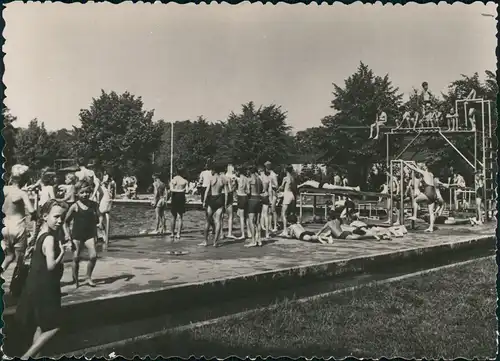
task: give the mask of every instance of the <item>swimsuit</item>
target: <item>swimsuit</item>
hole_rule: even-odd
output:
[[[228,207],[233,205],[234,201],[234,199],[233,192],[228,192],[228,198],[227,205]]]
[[[341,239],[345,239],[349,236],[352,235],[352,232],[348,231],[343,231],[339,236],[338,238]]]
[[[175,216],[177,214],[181,215],[185,213],[185,211],[186,197],[185,192],[171,192],[171,214]]]
[[[423,187],[424,185],[424,194],[428,199],[429,204],[435,203],[437,200],[437,195],[436,191],[435,186],[431,185],[427,185],[423,180],[422,182]]]
[[[261,212],[262,208],[262,200],[260,196],[256,195],[251,195],[248,200],[248,213],[251,214],[257,214]]]
[[[283,197],[283,205],[290,205],[295,200],[295,196],[294,195],[291,191],[286,191],[288,192],[284,192]]]
[[[238,209],[242,209],[246,211],[248,206],[248,196],[246,195],[237,195],[237,205]]]
[[[218,195],[208,195],[207,200],[207,206],[211,208],[213,212],[215,212],[220,208],[224,208],[225,204],[225,197],[223,193],[222,193]]]
[[[96,225],[98,221],[97,212],[97,205],[93,202],[89,202],[86,209],[81,208],[81,207],[77,201],[76,206],[77,209],[73,217],[72,238],[73,240],[84,241],[95,238],[97,234],[97,227]]]
[[[310,231],[303,231],[299,236],[299,240],[305,240],[303,239],[307,236],[314,236],[315,234],[314,232]]]
[[[476,190],[476,197],[481,198],[483,197],[484,192],[484,188],[483,186],[479,186]]]
[[[261,196],[261,199],[262,205],[270,205],[270,200],[269,196]]]

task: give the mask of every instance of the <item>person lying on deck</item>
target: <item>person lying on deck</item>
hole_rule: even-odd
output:
[[[331,236],[327,236],[321,237],[317,235],[311,231],[307,231],[298,221],[297,217],[293,214],[288,217],[288,221],[291,225],[289,226],[287,231],[289,235],[289,238],[291,238],[303,241],[310,242],[332,243]]]
[[[332,237],[337,239],[356,240],[360,240],[373,239],[380,240],[380,237],[373,234],[367,229],[357,233],[365,233],[363,234],[356,234],[352,231],[343,231],[342,226],[341,212],[336,210],[334,211],[330,211],[328,217],[328,221],[316,235],[320,241],[324,238],[323,233],[328,234]]]

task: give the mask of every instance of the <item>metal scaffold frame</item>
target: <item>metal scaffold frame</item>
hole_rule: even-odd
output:
[[[386,137],[386,161],[387,169],[391,169],[391,177],[393,176],[392,171],[392,160],[398,160],[422,134],[428,135],[437,134],[444,139],[449,146],[476,172],[480,169],[482,173],[484,185],[483,190],[483,200],[486,202],[487,210],[491,210],[492,196],[488,194],[488,190],[493,190],[495,176],[493,166],[493,155],[492,136],[491,101],[480,98],[478,99],[461,99],[456,101],[455,106],[455,110],[458,117],[459,111],[459,104],[464,103],[465,121],[466,126],[468,120],[467,103],[481,104],[481,129],[476,125],[475,130],[462,130],[448,131],[439,127],[408,129],[409,128],[397,129],[393,128],[391,131],[383,133]],[[474,137],[474,157],[471,161],[449,138],[457,134],[461,134]],[[391,136],[402,136],[412,135],[412,138],[406,146],[393,158],[391,158],[390,150]],[[392,198],[391,196],[390,217],[392,222]],[[481,136],[481,145],[478,153],[479,146],[478,141],[478,136]],[[476,178],[474,175],[474,189],[477,190]],[[387,184],[392,183],[388,174]],[[400,221],[403,222],[403,217]]]

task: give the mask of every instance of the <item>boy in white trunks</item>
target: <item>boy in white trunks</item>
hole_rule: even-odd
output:
[[[265,238],[270,240],[270,217],[269,210],[271,204],[270,201],[270,197],[273,191],[272,186],[271,179],[269,175],[264,166],[259,166],[259,174],[262,184],[263,189],[261,194],[262,202],[261,222],[261,226],[265,231]]]
[[[228,187],[228,198],[226,212],[228,216],[228,229],[227,238],[235,239],[236,238],[233,234],[233,222],[234,218],[233,214],[234,194],[236,190],[237,186],[236,176],[229,167],[225,175],[226,176],[226,180]]]
[[[245,240],[245,225],[248,221],[248,195],[250,194],[249,183],[248,179],[245,174],[245,170],[242,166],[237,169],[238,176],[237,181],[236,197],[237,195],[237,211],[240,222],[241,237],[238,238],[238,240]]]
[[[172,218],[171,225],[172,235],[171,233],[172,243],[174,240],[174,235],[180,241],[183,224],[183,216],[185,212],[186,197],[186,193],[188,189],[189,182],[184,178],[184,169],[180,167],[177,171],[177,175],[172,179],[170,183],[171,205],[171,210]],[[177,216],[179,219],[179,227],[177,233],[175,233]]]
[[[290,165],[286,167],[286,175],[279,190],[283,191],[282,219],[283,223],[283,232],[279,235],[282,237],[288,237],[287,229],[287,212],[290,206],[294,204],[295,198],[294,189],[296,189],[296,180],[293,174],[293,167]]]
[[[276,208],[277,202],[278,200],[277,193],[279,185],[278,181],[278,177],[276,173],[272,169],[272,165],[270,161],[266,161],[264,164],[268,173],[268,177],[271,179],[272,193],[270,194],[271,210],[271,215],[272,219],[270,222],[270,226],[272,226],[272,231],[277,233],[278,229],[277,224],[278,220],[278,216]]]
[[[17,164],[12,167],[11,171],[10,184],[4,187],[4,203],[2,209],[4,215],[4,227],[2,230],[2,236],[1,244],[4,255],[4,259],[2,263],[2,270],[5,271],[12,262],[16,262],[13,278],[17,274],[19,267],[24,261],[24,256],[27,246],[33,242],[32,236],[28,241],[28,231],[26,221],[26,212],[30,215],[33,222],[33,230],[36,226],[36,212],[32,205],[27,192],[21,190],[26,184],[28,180],[28,166]]]

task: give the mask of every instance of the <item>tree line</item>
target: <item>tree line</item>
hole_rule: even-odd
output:
[[[154,110],[145,110],[142,98],[126,92],[122,94],[102,91],[99,97],[92,99],[90,106],[79,113],[80,126],[54,131],[47,131],[43,123],[34,118],[26,128],[15,128],[16,117],[7,109],[3,109],[4,127],[2,132],[5,141],[4,154],[6,171],[15,163],[25,163],[35,170],[53,166],[56,159],[83,157],[94,161],[96,167],[114,175],[117,180],[126,175],[135,175],[141,184],[149,184],[152,173],[160,173],[165,180],[170,176],[170,138],[172,123],[174,127],[174,166],[183,168],[187,176],[194,180],[208,163],[216,161],[238,165],[261,164],[268,160],[278,166],[292,163],[309,164],[326,164],[327,176],[318,174],[316,166],[306,167],[302,175],[322,181],[331,181],[332,174],[346,174],[352,183],[369,189],[375,187],[372,169],[377,164],[385,171],[386,145],[384,137],[376,141],[368,139],[369,126],[375,119],[377,108],[380,103],[393,126],[396,118],[401,117],[406,106],[415,111],[419,106],[416,89],[404,103],[403,95],[387,75],[378,76],[366,65],[361,62],[356,72],[347,78],[343,85],[333,84],[331,107],[334,114],[323,117],[320,125],[293,134],[287,119],[287,112],[276,104],[258,105],[251,101],[242,105],[239,113],[231,112],[226,119],[210,122],[202,116],[192,120],[179,120],[172,122],[154,118]],[[498,88],[494,72],[485,71],[486,80],[482,83],[477,72],[471,76],[464,75],[449,85],[447,92],[434,99],[436,106],[445,113],[454,106],[456,99],[463,98],[474,88],[478,96],[495,101],[491,107],[493,123],[497,122],[496,96]],[[467,175],[467,164],[438,137],[416,141],[411,157],[415,157],[419,150],[426,161],[436,169],[451,166]],[[468,155],[473,154],[473,143],[470,136],[457,136],[454,143]],[[395,137],[390,145],[390,154],[395,155],[409,140]],[[343,126],[355,126],[361,128],[347,129]]]

